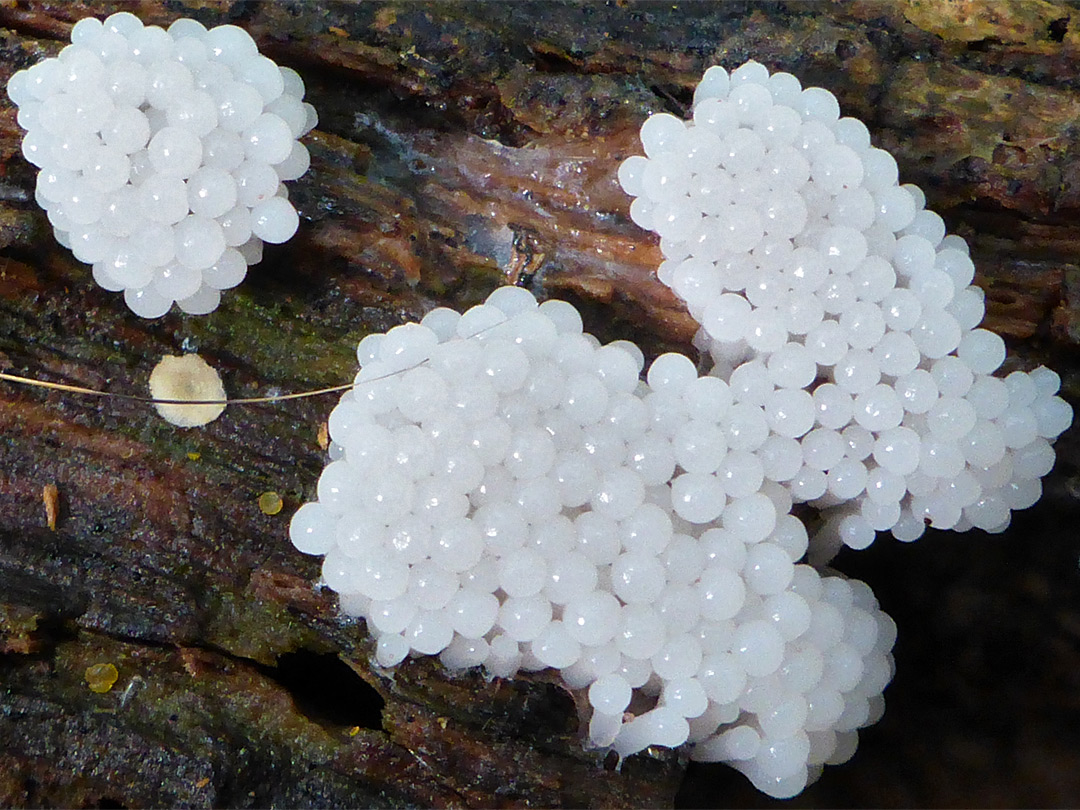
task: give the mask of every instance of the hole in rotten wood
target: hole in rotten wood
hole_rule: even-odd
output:
[[[1065,37],[1068,32],[1069,24],[1071,17],[1067,16],[1050,21],[1048,28],[1048,36],[1053,42],[1062,43]]]
[[[277,666],[268,673],[290,693],[298,710],[313,722],[328,725],[382,730],[382,712],[385,702],[375,689],[368,684],[334,654],[318,654],[305,649],[279,655]]]

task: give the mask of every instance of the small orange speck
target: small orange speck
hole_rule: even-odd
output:
[[[330,440],[327,422],[322,422],[319,427],[316,440],[318,447],[325,452],[329,447]]]
[[[117,680],[119,674],[117,668],[112,663],[99,663],[87,667],[84,673],[84,677],[91,691],[100,694],[109,692]]]
[[[55,531],[59,512],[59,494],[57,486],[51,483],[44,486],[42,496],[45,508],[47,525],[51,531]]]
[[[348,730],[349,737],[354,737],[358,735],[360,731],[360,726],[354,726]]]
[[[189,452],[185,455],[187,455],[188,459],[192,461],[198,461],[201,457],[201,453],[197,452]]]
[[[330,26],[328,29],[330,33],[343,38],[348,38],[348,33],[343,29],[339,27],[335,26]]]
[[[196,788],[199,789],[205,788],[210,782],[210,777],[203,777],[196,782],[195,785]]]

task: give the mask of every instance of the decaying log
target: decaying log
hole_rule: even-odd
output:
[[[0,2],[0,79],[60,50],[76,18],[126,8],[157,24],[183,16],[247,27],[267,55],[301,71],[321,123],[307,138],[313,168],[289,190],[303,217],[299,235],[267,256],[211,316],[140,320],[59,245],[33,201],[34,171],[21,157],[14,108],[0,99],[0,370],[138,395],[161,355],[196,349],[221,372],[233,397],[317,388],[351,380],[356,340],[444,305],[467,308],[504,282],[574,302],[601,339],[633,338],[652,356],[669,349],[689,351],[694,322],[651,272],[659,262],[658,245],[630,222],[614,170],[637,146],[637,128],[650,111],[687,112],[694,84],[710,63],[734,67],[749,57],[835,91],[845,113],[861,118],[954,231],[969,239],[989,304],[987,324],[1008,339],[1011,370],[1046,362],[1063,374],[1065,397],[1080,402],[1080,146],[1080,14],[1074,5],[1047,2],[661,3],[78,3]],[[765,801],[723,766],[690,768],[674,753],[656,751],[632,758],[619,771],[582,749],[573,696],[543,675],[507,681],[448,677],[432,660],[412,660],[391,674],[373,667],[364,626],[339,619],[332,594],[314,588],[319,562],[295,553],[286,539],[289,515],[312,495],[324,459],[318,433],[333,403],[325,399],[232,408],[204,430],[175,430],[145,406],[0,385],[0,804],[7,806],[504,806],[749,805]],[[866,553],[840,555],[836,568],[868,581],[898,623],[897,670],[883,721],[863,734],[858,754],[795,800],[800,805],[1075,804],[1080,798],[1080,479],[1080,432],[1064,435],[1042,500],[1003,535],[930,533],[912,547],[881,539]],[[103,694],[90,690],[84,674],[95,663],[116,666],[118,680]],[[256,501],[267,490],[281,494],[286,508],[267,516]],[[42,490],[56,486],[55,532],[49,526]]]

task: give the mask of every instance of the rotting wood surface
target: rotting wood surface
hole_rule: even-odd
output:
[[[1007,337],[1010,370],[1046,362],[1062,374],[1066,398],[1080,400],[1079,121],[1080,6],[1045,2],[694,3],[690,4],[26,3],[0,2],[0,79],[60,50],[75,19],[125,8],[156,24],[184,16],[245,26],[268,56],[301,72],[321,123],[307,138],[313,168],[289,189],[303,219],[296,238],[275,248],[208,317],[136,318],[57,243],[33,200],[34,169],[21,158],[13,107],[0,99],[0,365],[5,371],[125,393],[141,393],[160,355],[195,349],[222,371],[230,395],[249,396],[337,384],[352,378],[358,337],[418,317],[435,305],[467,307],[504,282],[575,302],[598,337],[636,339],[649,354],[689,348],[694,322],[650,273],[660,259],[655,241],[632,225],[614,175],[648,112],[687,112],[693,86],[710,63],[733,67],[750,57],[836,92],[844,112],[861,118],[954,231],[969,239],[988,302],[987,325]],[[739,775],[722,766],[686,768],[674,755],[638,756],[617,773],[580,750],[574,700],[549,677],[448,679],[431,661],[411,661],[392,675],[372,669],[363,627],[338,620],[332,595],[313,589],[319,561],[294,553],[286,537],[289,516],[313,491],[324,457],[317,440],[332,400],[232,408],[204,430],[176,430],[140,405],[1,386],[0,412],[0,804],[7,806],[430,806],[766,805]],[[835,567],[869,582],[898,623],[897,670],[882,723],[865,732],[853,762],[827,772],[795,805],[1068,805],[1080,802],[1080,548],[1077,432],[1064,435],[1042,500],[1002,536],[931,534],[909,547],[882,538],[867,552],[840,555]],[[83,672],[98,663],[114,663],[120,678],[104,695],[90,691]],[[283,495],[285,509],[265,516],[256,499],[270,489]],[[58,488],[56,531],[49,530],[42,493]]]

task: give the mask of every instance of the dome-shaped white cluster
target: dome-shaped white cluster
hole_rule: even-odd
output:
[[[128,306],[140,317],[164,316],[174,302],[188,314],[207,314],[218,306],[221,291],[241,283],[248,265],[260,262],[263,242],[282,243],[294,234],[299,223],[282,181],[299,178],[309,167],[309,152],[297,140],[317,124],[314,107],[302,101],[305,86],[297,73],[260,55],[251,36],[230,24],[209,30],[192,19],[179,19],[167,29],[143,25],[136,16],[122,11],[105,19],[85,18],[73,25],[70,47],[10,78],[7,94],[19,108],[18,123],[28,132],[21,146],[26,159],[39,168],[35,199],[46,210],[58,241],[92,267],[96,283],[111,291],[123,291]]]
[[[357,349],[362,371],[330,416],[331,458],[318,483],[318,502],[303,505],[291,521],[291,540],[301,552],[324,555],[323,576],[349,614],[363,617],[378,639],[376,659],[382,666],[395,666],[409,654],[437,655],[452,670],[480,665],[496,676],[554,667],[571,689],[589,691],[589,743],[628,755],[651,745],[692,745],[693,758],[733,763],[773,796],[795,795],[825,762],[844,762],[855,749],[856,729],[880,717],[896,628],[865,585],[796,564],[807,549],[807,532],[790,511],[791,494],[769,479],[768,424],[760,407],[716,377],[699,377],[690,359],[673,353],[656,359],[642,383],[643,354],[627,341],[600,347],[569,303],[550,300],[540,305],[521,288],[506,287],[464,314],[437,308],[421,321],[364,338]]]
[[[636,223],[659,234],[665,259],[657,275],[683,299],[702,327],[696,343],[715,359],[712,373],[729,381],[732,394],[768,426],[756,446],[766,479],[784,484],[795,500],[824,508],[831,518],[820,538],[825,558],[842,543],[862,549],[886,528],[904,542],[919,538],[927,524],[943,529],[1001,531],[1009,524],[1011,510],[1027,508],[1040,498],[1042,478],[1055,463],[1051,442],[1072,422],[1072,408],[1057,396],[1060,378],[1047,368],[993,377],[1006,355],[1002,338],[978,326],[984,316],[984,294],[972,284],[974,268],[964,239],[947,234],[941,217],[924,209],[925,197],[915,185],[898,185],[896,160],[871,144],[866,126],[854,118],[841,118],[836,97],[822,88],[803,89],[796,78],[749,61],[729,75],[722,67],[709,68],[696,91],[692,121],[657,113],[642,126],[641,138],[647,157],[629,157],[619,169],[620,184],[634,197],[630,213]]]

